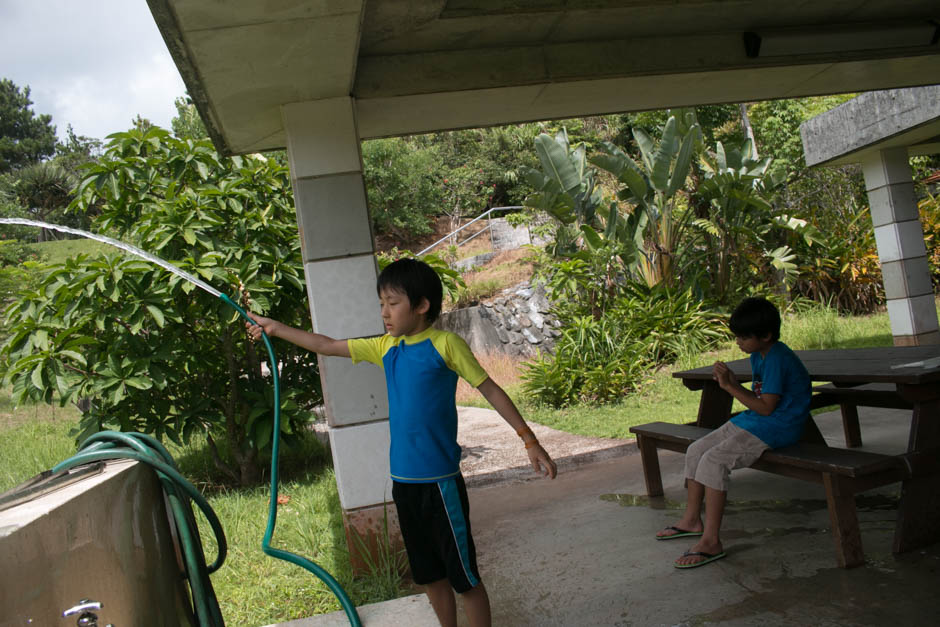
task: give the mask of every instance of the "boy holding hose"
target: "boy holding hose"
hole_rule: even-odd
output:
[[[521,438],[534,470],[554,479],[557,468],[502,388],[486,375],[462,338],[431,326],[440,313],[443,297],[441,280],[430,266],[415,259],[401,259],[387,266],[378,277],[377,288],[386,335],[376,337],[341,340],[293,328],[271,319],[249,314],[258,325],[246,324],[252,340],[260,338],[262,330],[270,337],[279,337],[321,355],[349,357],[355,362],[368,361],[383,368],[387,383],[391,439],[390,464],[394,499],[414,581],[423,586],[442,626],[456,625],[456,602],[454,591],[461,594],[469,624],[477,627],[491,625],[489,600],[477,569],[475,550],[470,530],[467,492],[459,467],[461,449],[457,443],[456,383],[459,376],[478,389]]]

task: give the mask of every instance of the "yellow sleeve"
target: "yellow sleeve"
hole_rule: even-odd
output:
[[[365,361],[376,364],[381,367],[383,366],[382,358],[385,352],[384,344],[383,340],[389,336],[379,336],[368,338],[358,338],[346,340],[352,362],[357,363],[361,361]]]
[[[440,336],[441,345],[437,348],[448,366],[473,387],[476,388],[488,378],[488,374],[480,365],[464,339],[453,333],[447,332]]]

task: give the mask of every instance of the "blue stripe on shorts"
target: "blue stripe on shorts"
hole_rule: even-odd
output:
[[[470,568],[470,560],[468,540],[468,526],[465,518],[457,485],[455,479],[449,479],[437,483],[446,510],[465,575],[471,587],[477,587],[479,580],[473,574]]]

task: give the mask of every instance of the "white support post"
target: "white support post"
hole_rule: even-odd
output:
[[[878,252],[881,263],[889,316],[895,345],[915,345],[940,343],[940,331],[924,241],[923,229],[920,222],[906,146],[871,153],[861,162],[869,199]]]
[[[355,115],[355,101],[349,97],[284,105],[282,109],[311,313],[314,331],[339,339],[368,336],[384,333],[375,288],[377,273]],[[389,507],[391,496],[388,456],[389,445],[388,406],[382,369],[370,364],[354,365],[346,358],[320,357],[319,361],[333,460],[346,534],[354,569],[364,568],[362,549],[376,550],[387,515],[393,542],[401,542],[393,507]]]

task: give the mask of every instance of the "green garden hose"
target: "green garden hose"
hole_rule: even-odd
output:
[[[102,431],[83,441],[77,454],[53,467],[53,473],[63,471],[78,465],[109,459],[132,459],[152,466],[161,482],[171,509],[190,586],[194,614],[200,627],[222,627],[224,623],[209,576],[223,564],[227,551],[227,544],[221,524],[208,503],[195,487],[181,475],[169,452],[155,439],[145,434]],[[340,602],[352,627],[361,627],[361,622],[355,607],[342,587],[330,573],[312,561],[290,552],[274,548],[270,545],[276,523],[278,488],[278,467],[280,428],[280,393],[277,360],[268,335],[261,333],[270,359],[274,390],[274,421],[272,441],[271,482],[268,523],[262,542],[262,551],[267,555],[293,563],[306,569],[323,581]],[[218,547],[218,554],[211,566],[207,564],[189,498],[196,503],[210,524]],[[219,297],[252,324],[256,324],[245,311],[222,293]]]
[[[355,607],[344,590],[331,574],[312,561],[290,552],[274,548],[270,546],[276,522],[278,489],[278,457],[280,433],[280,394],[278,364],[272,345],[267,335],[262,330],[262,337],[268,352],[274,387],[274,419],[272,443],[271,489],[268,524],[262,542],[262,550],[267,555],[293,563],[304,568],[322,580],[330,589],[340,602],[352,627],[361,627],[361,622]],[[234,309],[248,322],[256,324],[241,307],[224,294],[219,297]]]
[[[152,466],[156,472],[170,505],[171,514],[174,521],[192,597],[193,612],[200,627],[222,627],[224,623],[209,575],[221,566],[227,552],[227,543],[220,522],[208,503],[195,487],[181,475],[168,451],[155,439],[145,434],[104,431],[93,435],[83,442],[77,454],[55,466],[51,472],[56,473],[81,464],[111,459],[132,459]],[[207,566],[196,522],[187,496],[199,506],[214,531],[219,554],[213,564]]]

